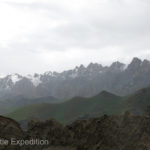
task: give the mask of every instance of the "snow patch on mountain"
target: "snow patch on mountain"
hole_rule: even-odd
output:
[[[27,76],[28,79],[32,82],[35,87],[36,87],[43,82],[41,81],[40,77],[42,76],[35,74],[34,76],[30,75]]]
[[[15,82],[19,82],[22,78],[21,76],[17,74],[12,74],[14,75],[10,75],[10,78],[14,85],[15,84],[17,83]]]
[[[0,79],[3,78],[4,78],[8,75],[1,73],[0,73]]]
[[[44,73],[44,75],[49,76],[53,76],[53,72],[49,71],[48,71]]]

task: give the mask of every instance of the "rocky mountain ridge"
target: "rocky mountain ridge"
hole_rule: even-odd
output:
[[[43,74],[36,74],[32,75],[24,76],[17,74],[10,75],[0,78],[0,97],[5,97],[12,96],[21,95],[29,97],[41,97],[52,96],[57,98],[66,99],[76,96],[82,96],[87,97],[95,95],[101,91],[105,90],[119,95],[126,95],[135,91],[141,88],[146,87],[150,85],[150,60],[143,60],[143,61],[138,58],[134,58],[128,66],[122,63],[118,62],[111,63],[113,64],[109,66],[103,66],[97,63],[91,63],[86,67],[82,65],[72,70],[65,71],[61,73],[53,72],[46,72]]]
[[[117,116],[111,116],[105,115],[101,117],[97,118],[93,118],[86,120],[77,120],[74,122],[65,126],[63,126],[55,120],[51,119],[44,122],[40,122],[40,121],[36,119],[32,120],[28,123],[28,131],[23,131],[18,125],[18,123],[8,118],[0,117],[1,124],[0,122],[0,136],[9,140],[13,137],[19,139],[28,140],[35,139],[48,140],[50,144],[46,145],[37,145],[15,146],[9,145],[4,147],[0,145],[0,150],[34,150],[32,149],[41,150],[111,150],[146,150],[150,149],[150,132],[149,128],[150,124],[150,120],[149,111],[143,115],[139,115],[135,116],[127,112],[123,115]]]

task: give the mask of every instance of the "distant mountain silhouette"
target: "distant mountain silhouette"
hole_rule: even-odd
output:
[[[107,66],[103,66],[97,63],[91,63],[86,67],[82,65],[72,70],[65,71],[61,73],[53,72],[46,72],[43,74],[39,74],[24,76],[17,74],[9,75],[0,79],[0,98],[2,99],[14,96],[22,95],[27,98],[31,98],[44,97],[52,96],[61,99],[69,99],[76,96],[89,97],[93,96],[104,90],[115,94],[124,96],[134,92],[142,88],[146,87],[150,85],[150,61],[146,60],[141,60],[138,58],[133,58],[132,62],[128,66],[120,62],[115,62],[111,64],[113,65]]]
[[[32,98],[31,100],[31,98],[27,98],[23,96],[19,95],[17,96],[15,96],[8,98],[5,99],[0,101],[0,114],[4,114],[10,112],[11,112],[20,107],[21,107],[33,104],[48,103],[57,103],[61,101],[61,100],[55,98],[51,96],[45,97]]]
[[[20,108],[13,112],[7,115],[10,117],[16,120],[30,120],[33,116],[34,118],[38,118],[41,120],[46,120],[52,117],[58,120],[63,123],[68,123],[66,122],[72,121],[78,118],[78,117],[82,117],[89,114],[92,115],[93,113],[104,114],[106,113],[111,114],[111,112],[117,112],[118,105],[120,102],[121,97],[115,95],[107,92],[103,92],[95,96],[90,98],[76,97],[75,97],[70,100],[66,101],[62,103],[54,104],[56,103],[51,104],[46,103],[38,104],[27,106]]]
[[[67,123],[77,119],[77,118],[86,119],[99,116],[106,114],[110,115],[115,114],[121,114],[127,111],[129,111],[136,115],[139,114],[143,114],[146,110],[149,105],[150,107],[150,87],[148,87],[140,90],[131,95],[125,96],[120,97],[108,92],[104,91],[93,97],[88,98],[76,97],[75,97],[70,100],[61,103],[55,104],[56,103],[51,104],[45,103],[33,105],[28,106],[20,108],[13,112],[6,115],[14,119],[19,121],[24,120],[29,120],[32,118],[37,118],[41,120],[46,120],[52,117],[59,121],[63,123]]]

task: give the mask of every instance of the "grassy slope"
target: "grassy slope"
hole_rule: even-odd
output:
[[[72,120],[77,117],[83,116],[87,114],[95,113],[104,114],[111,114],[112,112],[117,113],[118,113],[118,110],[117,109],[121,99],[119,96],[116,96],[107,92],[103,92],[98,95],[94,97],[90,98],[88,98],[76,97],[71,100],[67,101],[63,103],[57,104],[46,104],[48,103],[42,104],[32,105],[25,107],[23,107],[7,115],[8,116],[14,119],[19,120],[25,120],[34,117],[40,118],[42,120],[48,119],[52,117],[56,118],[59,121],[63,123],[65,123]]]
[[[128,96],[122,105],[124,109],[124,110],[128,110],[135,114],[140,114],[145,112],[148,106],[150,106],[150,87],[146,88],[144,88],[129,96]]]
[[[33,117],[39,118],[42,120],[48,119],[52,117],[63,123],[66,123],[82,116],[89,114],[97,114],[101,115],[106,114],[120,114],[127,110],[131,111],[136,114],[141,113],[143,113],[148,106],[150,106],[150,88],[147,88],[140,90],[133,94],[125,97],[120,97],[107,92],[103,92],[101,93],[96,96],[89,98],[76,97],[71,100],[58,104],[48,104],[46,103],[42,104],[32,105],[25,107],[23,107],[7,115],[7,116],[19,121],[29,119]]]
[[[35,98],[31,99],[25,98],[22,96],[13,96],[15,97],[11,97],[3,100],[0,100],[0,114],[10,113],[11,112],[21,107],[35,104],[46,103],[58,103],[61,101],[53,97],[49,96],[50,97],[45,97]]]

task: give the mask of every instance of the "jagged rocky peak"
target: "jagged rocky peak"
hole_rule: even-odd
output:
[[[54,72],[48,71],[47,71],[43,74],[46,76],[51,76],[53,73]]]
[[[80,66],[76,66],[74,70],[78,71],[86,68],[85,67],[85,66],[81,64]]]
[[[32,83],[35,87],[39,85],[42,81],[41,80],[41,75],[36,73],[32,76],[33,75],[28,75],[26,78],[32,82]]]
[[[134,57],[131,63],[141,64],[142,62],[142,60],[137,57]]]
[[[50,71],[48,71],[43,74],[42,75],[42,76],[46,76],[55,77],[59,75],[59,73]]]
[[[126,65],[118,61],[117,61],[113,63],[112,64],[110,67],[111,70],[115,71],[120,70],[118,71],[122,70],[125,70],[126,66]]]
[[[101,64],[95,63],[91,63],[86,67],[89,68],[103,68]]]
[[[83,65],[79,65],[81,66],[77,69],[80,71],[82,71],[86,69],[87,68]]]
[[[95,73],[96,72],[102,71],[103,70],[103,66],[101,64],[95,63],[90,63],[87,67],[87,71]]]
[[[125,64],[122,63],[118,61],[117,61],[113,63],[112,63],[111,67],[115,67],[119,68],[125,65]]]
[[[16,73],[15,73],[11,75],[8,75],[6,78],[12,82],[13,84],[17,84],[15,83],[20,81],[21,80],[22,80],[23,77],[20,75]]]
[[[34,75],[35,79],[36,78],[40,76],[40,74],[36,73]]]
[[[21,75],[17,73],[12,73],[14,74],[10,74],[7,76],[12,77],[23,77]]]
[[[128,69],[129,69],[132,70],[130,69],[136,70],[140,69],[139,68],[142,64],[142,60],[136,57],[134,58],[133,58],[132,62],[128,65]]]
[[[86,69],[87,68],[83,65],[79,65],[81,66],[75,68],[75,72],[79,74],[77,75],[85,73]]]
[[[150,61],[146,59],[144,59],[143,63],[142,61],[142,66],[150,66]]]
[[[142,69],[142,71],[147,71],[145,72],[150,71],[150,61],[146,59],[143,60],[143,61],[140,59],[136,57],[134,58],[133,58],[132,62],[129,64],[127,69],[133,71],[137,71]]]
[[[32,90],[30,91],[35,91],[35,94],[39,95],[39,93],[43,93],[41,95],[52,96],[57,97],[70,98],[74,96],[85,96],[85,95],[92,96],[105,89],[109,91],[118,95],[125,95],[129,94],[134,91],[144,87],[149,86],[150,80],[149,73],[150,75],[150,61],[146,60],[141,60],[135,57],[128,66],[118,61],[113,63],[109,66],[103,66],[97,63],[91,63],[87,66],[81,65],[71,70],[67,70],[62,72],[53,72],[49,71],[42,74],[37,74],[25,76],[22,76],[18,74],[14,74],[5,76],[0,76],[0,97],[9,93],[13,93],[18,94],[18,86],[24,90],[27,84],[27,89],[32,86]],[[81,90],[83,94],[81,95]],[[136,89],[133,87],[137,87]],[[67,93],[71,93],[70,95]],[[136,81],[135,79],[136,76]]]

